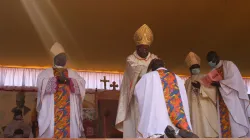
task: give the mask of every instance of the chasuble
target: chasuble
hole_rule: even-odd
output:
[[[250,104],[247,92],[245,86],[245,85],[240,72],[237,67],[233,62],[229,61],[221,60],[217,65],[215,69],[220,73],[223,78],[220,82],[221,87],[219,87],[219,90],[217,98],[217,108],[219,116],[220,131],[220,137],[224,138],[228,138],[233,137],[233,138],[246,137],[250,137],[250,127],[249,122],[250,110],[249,106]]]
[[[136,131],[138,123],[138,111],[137,102],[135,101],[134,92],[134,87],[141,77],[143,75],[147,72],[147,69],[150,62],[157,57],[156,55],[149,53],[148,57],[145,59],[139,57],[135,51],[134,53],[127,58],[127,62],[126,69],[124,73],[123,80],[121,85],[119,101],[117,114],[116,121],[116,127],[118,130],[123,132],[123,137],[132,138],[136,138]]]
[[[147,57],[143,58],[138,55],[136,50],[134,53],[127,58],[127,62],[120,91],[120,95],[117,114],[116,121],[116,127],[119,131],[123,132],[123,137],[126,138],[135,138],[136,136],[136,131],[138,123],[138,109],[137,104],[135,100],[134,93],[134,88],[136,84],[142,76],[143,75],[147,72],[148,66],[153,59],[158,58],[154,54],[148,53]],[[152,44],[153,40],[153,34],[151,29],[145,24],[144,24],[136,31],[134,35],[134,39],[136,46],[149,46]]]
[[[147,138],[157,134],[158,135],[164,135],[165,130],[168,125],[172,126],[177,133],[180,128],[187,131],[192,131],[192,126],[191,126],[189,110],[188,101],[184,84],[180,77],[171,72],[164,68],[160,68],[155,71],[145,74],[137,84],[136,83],[135,92],[136,99],[138,102],[139,118],[140,118],[138,127],[137,132],[137,138]]]
[[[76,72],[70,69],[62,68],[50,68],[45,70],[39,74],[37,84],[38,88],[37,103],[38,121],[39,129],[39,138],[78,138],[83,137],[84,133],[82,132],[84,131],[82,123],[83,119],[83,115],[82,104],[85,94],[85,82],[83,78],[79,76]],[[58,83],[58,77],[62,76],[69,79],[69,83],[66,84]]]
[[[216,107],[216,95],[217,93],[216,88],[212,87],[206,87],[202,85],[201,85],[200,89],[198,89],[192,86],[192,82],[199,81],[204,76],[200,74],[197,75],[193,75],[188,79],[186,80],[185,85],[189,102],[189,107],[190,111],[191,121],[193,129],[193,132],[199,136],[201,138],[213,138],[218,137],[219,133],[218,117]]]

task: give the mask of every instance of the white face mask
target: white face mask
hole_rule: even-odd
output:
[[[209,63],[208,61],[208,65],[212,68],[215,68],[216,66],[216,62],[214,62],[210,61]]]
[[[217,63],[216,65],[216,62],[212,62],[215,61],[216,57],[215,57],[210,61],[209,60],[208,64],[212,69],[216,67]]]
[[[194,75],[196,75],[200,73],[200,68],[195,68],[191,70],[191,73]]]

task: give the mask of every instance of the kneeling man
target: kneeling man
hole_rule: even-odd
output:
[[[178,134],[179,130],[190,132],[192,131],[190,120],[189,109],[187,97],[186,92],[184,85],[184,81],[178,76],[168,70],[164,66],[164,62],[159,59],[154,59],[151,63],[152,72],[145,74],[137,84],[135,88],[135,93],[139,106],[139,113],[140,119],[137,131],[137,137],[142,138],[146,138],[155,137],[164,135],[164,132],[167,126],[172,127],[175,131],[176,134]],[[166,136],[170,137],[169,135]]]

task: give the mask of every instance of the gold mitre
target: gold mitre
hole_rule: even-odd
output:
[[[195,54],[196,53],[190,52],[189,53],[186,58],[185,61],[188,67],[190,67],[195,64],[199,64],[200,66],[200,57]]]
[[[60,43],[56,42],[57,43],[53,43],[55,44],[51,47],[50,51],[54,57],[61,53],[65,53],[64,49],[62,45]]]
[[[153,41],[153,34],[151,29],[145,24],[143,25],[135,32],[134,36],[134,40],[136,44],[136,46],[141,45],[149,45],[149,47],[152,43]]]

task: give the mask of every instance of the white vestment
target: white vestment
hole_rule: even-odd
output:
[[[141,79],[137,84],[135,88],[135,95],[138,102],[139,109],[139,113],[140,121],[139,121],[137,137],[147,138],[153,135],[158,134],[164,135],[165,130],[168,125],[172,126],[177,132],[179,129],[175,127],[175,126],[170,119],[167,108],[163,90],[162,84],[159,73],[157,71],[153,71],[144,75]],[[175,75],[177,80],[178,85],[182,101],[184,110],[190,129],[192,129],[190,118],[188,102],[188,97],[187,99],[186,91],[184,86],[184,82],[179,76]],[[158,70],[163,69],[167,69],[163,68],[158,69]]]
[[[52,68],[49,68],[40,73],[37,80],[38,93],[37,98],[37,107],[38,117],[39,133],[39,137],[42,138],[52,138],[54,135],[54,95],[53,91],[49,91],[52,93],[47,93],[48,89],[52,89],[51,84],[50,81],[54,77],[53,70]],[[75,80],[77,85],[76,84],[75,88],[79,88],[79,93],[76,93],[70,94],[70,138],[78,138],[82,136],[84,131],[82,122],[83,120],[83,116],[82,103],[84,99],[85,93],[85,82],[83,78],[78,75],[78,73],[70,69],[68,69],[68,77]],[[80,97],[79,99],[79,94],[80,94],[81,99]]]
[[[200,74],[197,75],[193,75],[188,79],[185,81],[185,85],[189,104],[190,113],[193,132],[201,138],[213,138],[218,137],[219,133],[218,115],[217,112],[216,105],[216,101],[217,91],[215,87],[206,87],[202,85],[201,85],[200,89],[195,88],[192,86],[192,82],[199,81],[200,83],[200,79],[204,76]]]
[[[149,63],[154,59],[158,57],[157,56],[153,54],[149,54],[146,59],[144,59],[138,56],[136,52],[135,52],[127,58],[126,70],[125,70],[120,90],[120,95],[118,108],[116,120],[116,127],[119,131],[123,132],[123,137],[126,138],[136,138],[136,129],[138,122],[138,109],[137,104],[135,100],[134,93],[134,88],[136,84],[142,75],[144,75],[147,71]]]
[[[221,88],[220,86],[219,90],[221,95],[229,111],[230,115],[230,123],[231,127],[232,135],[233,138],[244,137],[250,137],[249,124],[249,118],[250,114],[249,101],[248,95],[246,90],[245,85],[240,72],[237,67],[233,62],[229,61],[224,61],[222,59],[216,67],[217,68],[223,66],[224,78],[224,79],[220,81]]]

